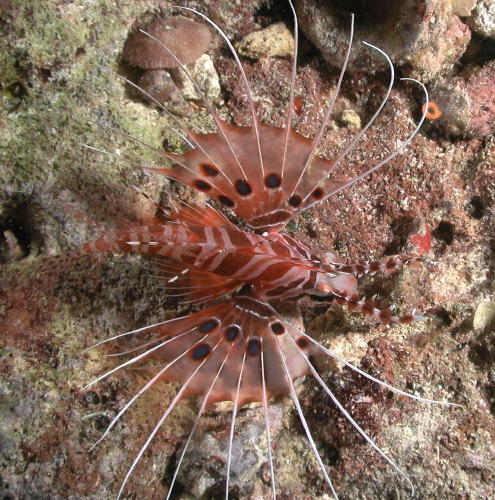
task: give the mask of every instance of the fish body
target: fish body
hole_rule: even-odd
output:
[[[111,230],[83,247],[82,254],[121,252],[146,255],[155,261],[161,286],[184,303],[206,305],[195,312],[119,335],[99,343],[118,342],[123,336],[148,337],[131,350],[133,357],[89,383],[88,388],[119,370],[150,358],[161,360],[158,370],[120,410],[103,434],[102,440],[140,396],[159,382],[174,381],[183,384],[156,424],[137,455],[121,485],[119,496],[156,433],[180,401],[190,395],[202,395],[201,405],[176,467],[168,492],[169,497],[199,420],[210,402],[233,401],[227,453],[225,495],[229,497],[232,448],[236,417],[240,408],[249,402],[260,402],[263,407],[272,499],[277,492],[268,407],[271,398],[283,393],[290,396],[304,429],[308,442],[332,495],[338,498],[331,479],[314,441],[293,383],[305,374],[313,376],[333,403],[368,444],[412,486],[407,476],[364,431],[339,401],[313,365],[312,357],[318,354],[337,360],[364,377],[395,393],[425,402],[438,403],[401,390],[366,373],[337,355],[282,317],[269,302],[296,298],[304,294],[328,297],[385,325],[424,319],[415,312],[399,316],[390,308],[379,308],[374,300],[358,295],[358,278],[365,274],[391,274],[406,265],[424,261],[430,245],[429,231],[416,239],[420,244],[420,253],[388,256],[376,261],[344,262],[334,253],[311,248],[282,232],[287,223],[309,208],[348,188],[385,165],[404,150],[418,132],[425,118],[426,106],[420,122],[398,147],[351,180],[337,173],[340,164],[373,123],[387,102],[394,82],[394,69],[390,58],[378,47],[363,42],[387,61],[390,71],[389,86],[378,108],[369,121],[334,159],[324,159],[317,156],[317,149],[327,128],[350,54],[353,32],[352,17],[349,46],[336,89],[315,138],[305,138],[292,129],[297,52],[297,16],[289,0],[294,19],[296,40],[285,129],[261,124],[256,114],[253,95],[238,55],[223,31],[205,15],[186,7],[180,9],[200,17],[214,28],[227,43],[236,62],[251,112],[252,122],[248,128],[224,122],[191,78],[217,126],[217,132],[200,134],[185,127],[169,113],[180,130],[175,130],[186,143],[187,152],[176,154],[144,144],[157,155],[157,161],[143,167],[202,192],[240,217],[249,231],[241,230],[212,206],[186,203],[158,209],[165,215],[165,221]],[[170,50],[152,35],[142,32],[168,52],[189,77],[187,70]],[[428,103],[428,93],[423,84],[413,81],[421,87]],[[98,150],[114,158],[118,155]]]
[[[322,260],[304,244],[288,236],[277,233],[262,235],[241,231],[228,222],[221,226],[198,226],[177,222],[164,223],[111,231],[84,246],[84,251],[90,254],[112,252],[136,253],[155,257],[158,262],[172,260],[177,266],[177,275],[168,279],[173,283],[187,275],[193,286],[198,287],[208,277],[210,288],[214,283],[216,296],[240,289],[247,284],[252,286],[252,295],[258,299],[277,300],[297,297],[303,294],[347,295],[356,293],[358,283],[352,274],[339,272],[336,263]],[[180,211],[175,218],[181,219]]]

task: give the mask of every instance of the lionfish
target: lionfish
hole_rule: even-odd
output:
[[[344,262],[334,253],[312,249],[282,231],[290,221],[314,205],[348,188],[382,167],[404,150],[419,130],[428,111],[425,104],[420,122],[401,145],[376,165],[351,180],[340,179],[332,173],[373,123],[387,102],[394,82],[394,67],[388,55],[378,47],[362,42],[386,59],[390,70],[390,80],[386,94],[370,120],[335,159],[330,161],[315,154],[329,122],[351,52],[354,24],[352,15],[349,42],[336,88],[315,139],[308,139],[294,131],[291,125],[294,111],[298,28],[297,18],[292,2],[287,0],[293,16],[295,41],[285,129],[262,124],[256,116],[252,92],[238,55],[225,33],[207,16],[191,8],[178,7],[202,18],[224,39],[236,62],[249,103],[252,122],[249,127],[236,126],[222,120],[177,56],[153,36],[143,31],[173,57],[192,81],[218,127],[217,133],[199,133],[191,131],[149,94],[146,95],[176,122],[178,133],[191,148],[183,154],[154,150],[174,166],[144,165],[147,169],[189,186],[217,201],[243,219],[249,231],[242,230],[209,204],[177,203],[168,208],[155,205],[166,217],[165,222],[111,230],[84,246],[81,252],[88,254],[120,252],[147,255],[157,263],[166,286],[185,298],[187,303],[197,305],[214,302],[197,312],[121,334],[100,342],[96,346],[128,336],[150,334],[152,338],[131,349],[135,356],[105,373],[87,385],[86,389],[122,369],[151,358],[160,362],[160,369],[118,412],[98,442],[105,437],[134,402],[154,385],[162,381],[179,381],[182,385],[139,451],[120,487],[119,497],[146,449],[176,405],[187,396],[201,395],[202,402],[176,466],[167,494],[169,498],[188,447],[207,406],[220,401],[233,401],[226,472],[225,496],[229,497],[229,482],[235,424],[240,408],[251,402],[262,403],[272,495],[276,499],[276,483],[268,406],[271,399],[284,393],[291,397],[313,453],[333,496],[338,497],[306,420],[293,381],[308,375],[313,376],[334,404],[367,443],[413,487],[407,475],[364,431],[339,401],[320,375],[310,358],[316,355],[328,356],[390,391],[423,402],[455,405],[423,398],[394,387],[368,374],[339,356],[287,321],[270,305],[270,301],[293,300],[303,295],[328,297],[385,325],[410,322],[424,318],[415,312],[398,317],[391,308],[380,309],[374,300],[359,296],[357,278],[365,274],[389,274],[408,264],[427,261],[423,254],[429,251],[429,235],[424,236],[419,254],[393,255],[376,261]],[[428,93],[423,84],[410,78],[401,78],[420,85],[428,104]],[[118,159],[114,153],[87,146],[92,149]],[[131,85],[138,87],[124,77],[117,75]]]

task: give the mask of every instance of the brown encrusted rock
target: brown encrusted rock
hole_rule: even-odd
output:
[[[495,0],[479,0],[471,15],[467,21],[472,30],[479,35],[490,38],[495,38]]]
[[[423,20],[427,12],[426,3],[417,9],[413,0],[407,0],[398,9],[396,3],[388,0],[380,0],[359,6],[340,3],[323,2],[316,0],[296,0],[296,7],[300,25],[304,33],[321,52],[324,59],[332,65],[339,67],[342,65],[349,39],[352,11],[355,16],[355,43],[349,62],[349,70],[370,71],[387,68],[387,61],[374,51],[359,42],[364,40],[383,49],[395,62],[404,61],[409,53],[417,48],[426,30]],[[389,12],[389,16],[383,16],[384,11]]]
[[[441,18],[440,23],[445,21],[445,29],[441,35],[431,39],[429,44],[415,53],[411,55],[406,66],[405,71],[407,75],[418,79],[424,82],[432,81],[438,75],[448,74],[453,70],[454,66],[460,59],[464,53],[468,44],[471,39],[471,33],[469,27],[461,21],[457,15],[453,15],[446,18]]]
[[[447,79],[443,80],[431,89],[430,96],[433,101],[438,107],[441,113],[440,117],[432,122],[436,128],[451,136],[461,136],[465,134],[469,124],[469,118],[471,110],[471,102],[466,90],[462,88],[459,80],[453,81]]]
[[[473,320],[473,327],[475,331],[480,332],[488,332],[491,328],[495,329],[495,302],[481,302],[478,306],[475,312]]]
[[[208,49],[211,39],[210,31],[207,26],[179,17],[168,17],[156,20],[145,26],[143,30],[157,39],[173,53],[182,64],[188,64],[194,61]],[[134,32],[127,40],[124,50],[124,58],[132,65],[147,69],[159,69],[177,67],[179,64],[163,46],[142,32]]]
[[[165,70],[146,70],[138,81],[138,86],[146,92],[146,94],[139,94],[152,104],[156,104],[156,101],[165,106],[173,112],[182,115],[186,115],[190,113],[190,109],[179,89],[175,84],[169,73]]]
[[[469,16],[476,5],[477,1],[475,0],[452,0],[452,6],[454,14],[459,15],[457,16],[464,17]]]
[[[490,134],[495,131],[495,62],[491,61],[480,69],[475,67],[471,72],[471,74],[466,83],[466,89],[471,100],[471,114],[469,123],[468,132],[472,135],[482,136]]]
[[[495,63],[492,61],[482,67],[472,68],[467,77],[457,77],[453,79],[448,78],[437,83],[431,90],[431,98],[438,106],[442,112],[442,116],[433,122],[436,127],[452,136],[481,137],[495,132]]]
[[[185,100],[202,100],[200,93],[187,74],[191,76],[199,87],[206,98],[208,102],[217,102],[220,100],[221,92],[219,77],[212,60],[208,54],[204,54],[195,61],[187,66],[187,73],[182,68],[171,68],[170,73],[174,81],[180,89],[182,96]]]
[[[453,14],[451,3],[438,0],[428,0],[424,2],[409,0],[398,2],[391,0],[380,0],[348,5],[343,2],[337,3],[323,2],[315,0],[296,0],[296,6],[301,28],[309,39],[317,46],[325,60],[338,68],[342,65],[349,38],[352,11],[355,15],[355,42],[350,58],[349,71],[374,71],[388,68],[386,60],[376,52],[360,42],[366,41],[384,50],[396,65],[408,64],[408,74],[420,78],[425,81],[432,80],[436,75],[449,72],[462,55],[470,38],[469,29]]]
[[[209,47],[211,40],[211,34],[208,26],[180,17],[168,17],[153,21],[144,27],[143,31],[159,40],[170,52],[155,40],[146,34],[138,31],[130,35],[125,45],[124,52],[124,57],[131,65],[138,66],[146,70],[140,78],[138,84],[151,97],[144,95],[145,99],[153,103],[159,102],[173,112],[180,115],[188,115],[190,110],[185,100],[199,99],[194,87],[179,65],[195,64]],[[220,89],[217,75],[210,58],[205,55],[207,62],[188,68],[209,99],[218,99]],[[175,74],[168,73],[165,69],[176,70]]]
[[[294,39],[292,33],[284,23],[280,22],[269,26],[261,30],[247,34],[236,46],[239,53],[244,56],[253,59],[258,59],[264,57],[274,57],[291,58],[294,50]]]
[[[228,458],[230,420],[221,425],[209,431],[204,430],[194,436],[184,457],[184,461],[178,475],[178,481],[184,485],[197,499],[209,493],[214,499],[220,497],[225,486],[225,471]],[[263,408],[258,404],[257,407],[240,411],[237,419],[232,442],[230,476],[230,484],[240,489],[240,498],[254,498],[250,496],[255,477],[267,460],[267,446]],[[283,404],[271,403],[268,409],[268,414],[272,446],[276,443],[283,424]],[[223,403],[230,409],[230,403]]]

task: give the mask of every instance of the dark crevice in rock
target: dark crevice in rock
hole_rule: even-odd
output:
[[[450,245],[453,243],[455,234],[455,229],[453,224],[447,221],[441,221],[432,233],[435,238],[448,245]]]
[[[470,217],[480,220],[485,215],[486,205],[482,197],[475,195],[477,196],[473,196],[467,206],[467,211]]]
[[[10,198],[12,199],[4,205],[0,219],[0,263],[5,263],[23,258],[29,255],[33,248],[39,248],[43,242],[41,234],[37,229],[36,224],[36,215],[37,207],[32,201],[23,196]]]

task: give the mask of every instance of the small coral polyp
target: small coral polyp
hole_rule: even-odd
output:
[[[292,121],[296,107],[297,16],[289,1],[293,15],[295,44],[285,128],[277,128],[260,123],[255,111],[253,96],[240,60],[224,32],[208,17],[190,8],[180,8],[181,12],[195,15],[214,29],[226,42],[236,62],[249,104],[252,121],[250,127],[239,127],[222,120],[213,105],[204,101],[217,126],[217,133],[201,134],[192,131],[165,109],[189,149],[181,155],[160,151],[161,161],[146,168],[206,194],[243,219],[248,230],[241,229],[210,205],[178,201],[167,207],[156,206],[163,220],[109,231],[83,247],[81,254],[97,254],[119,252],[145,255],[156,263],[164,287],[185,303],[202,306],[198,311],[119,335],[99,343],[118,342],[126,335],[137,338],[132,357],[91,382],[88,388],[124,368],[153,359],[159,363],[158,370],[120,410],[100,439],[104,438],[137,399],[159,382],[178,381],[182,386],[151,431],[122,482],[118,496],[122,495],[129,479],[155,435],[179,402],[190,395],[202,396],[200,408],[178,459],[167,494],[169,498],[200,418],[211,403],[232,401],[225,478],[225,497],[230,494],[233,439],[237,416],[244,405],[257,401],[263,408],[272,499],[277,495],[276,451],[271,438],[269,404],[274,397],[286,394],[291,398],[329,491],[337,498],[336,490],[307,422],[294,385],[295,380],[306,375],[312,376],[328,396],[328,403],[335,405],[366,442],[413,488],[408,476],[364,431],[339,401],[314,366],[313,356],[323,356],[342,363],[361,376],[394,393],[422,402],[450,405],[408,393],[364,372],[324,346],[282,316],[270,303],[308,295],[329,298],[386,326],[424,319],[420,313],[397,315],[392,308],[382,308],[359,293],[359,278],[364,275],[389,275],[410,264],[428,262],[429,233],[414,237],[420,249],[418,254],[394,255],[375,261],[345,262],[336,254],[307,246],[282,231],[288,223],[309,208],[348,188],[382,167],[404,150],[418,132],[428,110],[425,105],[422,118],[397,149],[354,178],[346,179],[338,174],[347,155],[374,122],[387,102],[395,77],[391,60],[381,48],[365,43],[370,56],[382,58],[390,72],[388,89],[376,111],[368,122],[332,161],[317,156],[316,151],[327,128],[351,52],[354,24],[351,17],[347,52],[336,88],[316,136],[309,140],[293,130]],[[151,33],[139,35],[139,44],[152,43],[187,73],[186,62]],[[429,96],[422,83],[405,78],[423,89],[426,104]],[[147,334],[145,343],[138,340]]]

